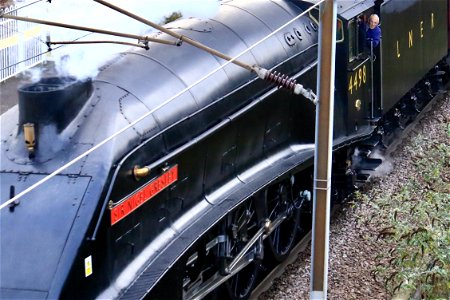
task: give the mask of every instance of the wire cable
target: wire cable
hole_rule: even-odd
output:
[[[169,98],[129,124],[91,148],[56,170],[50,174],[16,195],[12,198],[0,205],[0,210],[4,208],[31,191],[46,182],[85,157],[98,149],[138,123],[162,107],[166,105],[192,88],[209,77],[225,67],[244,54],[256,47],[294,22],[325,1],[326,0],[321,0],[277,29],[231,59],[199,79],[173,96]]]
[[[25,32],[19,31],[20,30],[14,28],[10,28],[8,25],[0,24],[0,26],[7,29],[8,30],[14,31],[18,33],[26,36],[27,34]],[[47,42],[43,41],[40,37],[31,37],[31,39],[35,39],[44,44]]]
[[[11,13],[19,10],[28,6],[30,6],[36,3],[43,1],[44,0],[36,0],[36,1],[29,3],[26,4],[22,6],[18,7],[16,7],[10,10],[6,10],[5,8],[1,9],[0,8],[0,12],[3,11],[6,13]]]
[[[45,54],[52,51],[60,48],[64,46],[64,44],[62,44],[60,45],[55,47],[50,50],[45,51],[35,55],[35,56],[28,58],[10,65],[9,66],[2,69],[0,69],[0,71],[2,71],[9,68],[10,67],[14,66],[27,61],[34,58]],[[86,37],[92,34],[93,33],[88,33],[84,35],[83,35],[72,40],[74,42]],[[47,46],[47,42],[45,42],[42,40],[38,38],[35,39],[39,39],[44,44]]]

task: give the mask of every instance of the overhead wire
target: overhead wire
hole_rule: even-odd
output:
[[[43,55],[49,51],[45,51],[28,58],[7,66],[1,69],[0,68],[0,72],[15,66],[33,59],[42,55]],[[13,8],[15,9],[8,10],[4,9],[0,9],[0,14],[1,16],[4,12],[9,14],[20,10],[26,7],[37,3],[42,1],[44,0],[38,0],[31,3],[26,3],[28,4],[18,7]],[[13,31],[17,33],[25,36],[27,35],[26,33],[19,30],[10,26],[3,24],[0,23],[0,26],[8,31]],[[39,42],[45,45],[47,43],[40,38],[41,37],[36,37],[32,36],[31,39],[37,40]],[[0,16],[0,20],[3,18]]]
[[[15,12],[16,11],[21,9],[39,2],[43,1],[45,0],[37,0],[32,2],[31,2],[24,5],[7,11],[7,13]],[[6,9],[4,8],[2,9],[0,9],[0,11],[6,11]]]
[[[170,45],[174,45],[179,46],[178,42],[156,39],[146,36],[142,36],[123,33],[100,29],[81,26],[55,22],[12,15],[10,13],[18,10],[19,8],[6,12],[2,11],[0,14],[0,19],[8,20],[9,19],[20,21],[42,24],[52,26],[61,27],[78,30],[87,31],[91,33],[97,33],[116,36],[136,39],[144,44],[135,44],[119,41],[106,40],[98,41],[77,41],[80,39],[88,35],[85,35],[71,41],[57,41],[59,42],[44,41],[38,37],[31,37],[48,46],[48,50],[16,63],[10,65],[0,70],[1,71],[40,56],[51,51],[50,45],[61,44],[59,45],[70,44],[94,44],[103,43],[118,44],[143,48],[148,50],[148,42],[155,42]],[[6,25],[0,24],[3,28],[7,28],[20,34],[26,35],[27,34],[14,28],[8,28]],[[33,3],[36,3],[43,0],[40,0]],[[23,6],[22,8],[27,6]]]
[[[59,45],[54,47],[51,49],[40,53],[33,56],[10,65],[2,69],[0,69],[0,72],[9,68],[27,61],[40,56],[45,55],[45,54],[58,49],[65,46],[65,44],[59,44]],[[77,41],[88,36],[92,34],[93,33],[88,33],[84,35],[74,39],[73,41]],[[34,37],[34,38],[39,40],[43,43],[48,46],[47,43],[48,42],[45,42],[39,38]],[[0,25],[0,26],[4,26],[5,25]]]
[[[21,6],[15,7],[14,9],[8,10],[4,8],[0,10],[0,15],[2,15],[5,13],[9,14],[37,3],[45,0],[37,0],[32,2],[31,2]],[[4,68],[0,69],[0,72],[17,65],[33,59],[42,55],[43,55],[49,51],[45,51],[33,56],[23,60],[10,65]],[[27,34],[15,28],[12,28],[6,25],[2,24],[0,24],[0,26],[8,30],[11,30],[23,35]],[[47,43],[38,37],[30,37],[44,44],[44,45]],[[0,20],[1,19],[3,18],[0,16]]]
[[[0,206],[0,210],[8,206],[15,201],[41,185],[62,172],[63,171],[98,149],[138,123],[162,107],[166,105],[192,88],[220,70],[224,68],[238,58],[267,40],[300,18],[325,1],[326,0],[320,0],[297,16],[292,19],[251,46],[232,58],[231,60],[227,61],[222,65],[216,68],[190,85],[150,110],[129,124],[103,140],[94,146],[70,161],[42,179],[38,181],[2,204]]]
[[[23,35],[27,35],[26,33],[14,28],[12,28],[6,25],[2,24],[0,24],[0,26],[8,30],[11,30]],[[35,39],[44,44],[47,42],[43,41],[40,37],[31,37],[31,39]],[[0,19],[2,18],[0,15]]]

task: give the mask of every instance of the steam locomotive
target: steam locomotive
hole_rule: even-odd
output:
[[[309,100],[261,80],[252,72],[229,64],[170,101],[165,101],[226,62],[185,43],[180,47],[152,44],[149,50],[131,48],[103,66],[96,77],[81,81],[71,77],[48,77],[19,88],[19,104],[1,116],[1,202],[5,202],[74,159],[82,158],[0,211],[1,257],[0,298],[56,298],[185,299],[215,298],[246,299],[266,271],[286,258],[310,222],[315,124],[315,105]],[[356,148],[367,149],[394,139],[394,132],[408,123],[438,88],[447,68],[443,62],[448,50],[448,1],[384,1],[362,0],[358,1],[338,1],[333,159],[333,199],[345,198],[357,181],[367,180],[369,171],[381,162],[368,156],[353,157]],[[219,15],[209,20],[185,19],[165,25],[172,30],[233,56],[270,34],[311,6],[315,1],[285,0],[222,1]],[[318,26],[318,10],[312,10],[239,58],[245,62],[289,75],[306,87],[316,89]],[[381,46],[368,51],[360,37],[362,22],[373,13],[379,13],[383,32]],[[120,134],[94,151],[83,153],[121,130]],[[163,33],[157,33],[159,39],[174,39]],[[148,112],[148,116],[135,124],[133,122]]]

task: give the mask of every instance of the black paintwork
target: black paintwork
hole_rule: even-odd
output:
[[[12,213],[7,208],[1,211],[1,297],[10,298],[142,298],[171,267],[171,272],[178,270],[177,259],[206,231],[238,204],[281,177],[298,172],[312,165],[314,150],[315,107],[310,101],[272,86],[249,72],[234,65],[228,65],[167,104],[162,103],[226,62],[184,43],[180,48],[153,44],[148,51],[132,49],[121,54],[90,81],[73,85],[69,94],[59,90],[39,95],[22,95],[20,105],[1,116],[1,202],[8,200],[11,185],[19,192],[145,114],[149,116],[22,198]],[[231,56],[239,53],[296,16],[309,4],[304,1],[225,1],[218,16],[209,20],[183,20],[167,25],[172,29]],[[292,75],[306,87],[316,89],[317,29],[309,16],[304,16],[243,56],[239,60]],[[348,78],[356,62],[348,63],[348,44],[344,34],[344,41],[337,45],[334,145],[339,148],[370,136],[373,130],[368,120],[369,86],[362,86],[359,96],[363,102],[362,109],[356,111],[353,98],[348,95]],[[178,180],[115,225],[111,225],[110,209],[162,173],[164,168],[178,165]],[[20,123],[36,122],[38,144],[35,157],[30,159],[24,144]],[[345,8],[345,15],[340,16],[344,25],[359,13],[370,14],[374,1],[366,1],[363,6]],[[130,172],[136,166],[151,165],[149,177],[136,181]],[[175,297],[181,293],[180,282],[170,282],[169,292]],[[92,275],[85,277],[85,258],[92,257]],[[70,111],[52,105],[52,101],[71,104]],[[46,105],[32,109],[37,101]],[[161,33],[158,38],[171,38]]]
[[[382,35],[382,87],[383,91],[382,98],[383,106],[386,111],[393,107],[397,100],[402,97],[430,70],[435,66],[436,62],[443,58],[447,53],[447,19],[447,4],[445,0],[435,1],[387,1],[381,5]]]

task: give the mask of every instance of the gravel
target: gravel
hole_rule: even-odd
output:
[[[380,226],[361,221],[372,215],[377,213],[372,205],[355,200],[344,204],[342,209],[332,218],[330,225],[328,287],[328,299],[390,299],[393,297],[385,290],[383,282],[376,282],[372,271],[377,263],[377,255],[385,253],[394,246],[379,237]],[[415,169],[413,165],[414,157],[408,157],[403,149],[414,145],[413,141],[418,136],[426,136],[430,141],[437,140],[450,146],[450,96],[446,93],[437,103],[435,107],[421,120],[417,124],[394,150],[390,154],[384,165],[388,171],[381,177],[376,178],[362,188],[361,193],[367,195],[369,199],[373,199],[378,195],[386,194],[392,195],[402,187],[414,173]],[[300,253],[297,260],[286,268],[284,274],[275,280],[271,288],[260,296],[259,300],[276,299],[309,299],[310,279],[310,260],[311,250],[309,246],[304,252]]]

